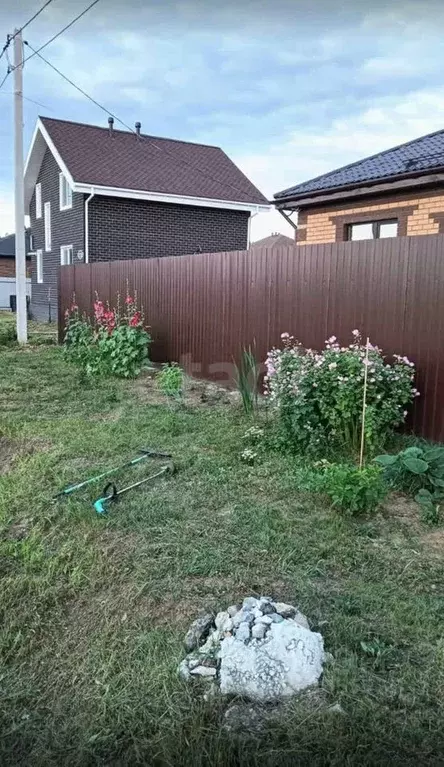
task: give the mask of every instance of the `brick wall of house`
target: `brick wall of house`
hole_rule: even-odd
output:
[[[32,267],[31,284],[32,288],[31,311],[35,318],[44,321],[48,320],[50,302],[53,322],[57,320],[57,306],[58,272],[61,261],[60,249],[62,245],[73,245],[73,258],[75,259],[78,250],[84,250],[84,194],[73,194],[73,204],[71,209],[61,211],[59,201],[59,168],[51,152],[47,148],[37,181],[42,184],[42,215],[41,219],[36,219],[35,191],[31,200],[30,209],[30,218],[34,250],[43,249],[43,283],[37,283],[36,255],[32,255]],[[51,202],[51,224],[52,244],[50,252],[45,252],[44,221],[44,202]]]
[[[177,256],[197,252],[216,252],[246,249],[248,242],[248,212],[165,203],[159,203],[137,200],[99,196],[95,196],[89,204],[89,261],[96,261]]]
[[[398,236],[444,233],[444,189],[437,189],[419,192],[387,195],[362,201],[320,206],[300,210],[298,220],[297,243],[301,245],[342,241],[346,239],[346,224],[398,218]]]
[[[15,259],[11,258],[4,258],[0,257],[0,277],[6,277],[11,278],[15,277]]]
[[[0,257],[0,277],[6,277],[11,278],[15,277],[15,258]],[[28,257],[26,260],[26,276],[29,277],[31,276],[31,261]]]

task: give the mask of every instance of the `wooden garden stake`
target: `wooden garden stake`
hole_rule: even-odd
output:
[[[368,368],[369,337],[367,337],[366,347],[366,351],[364,364],[365,368],[364,373],[363,404],[362,415],[361,440],[359,468],[362,471],[364,455],[365,433],[366,402],[367,392]]]

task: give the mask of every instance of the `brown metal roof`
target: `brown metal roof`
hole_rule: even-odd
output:
[[[267,204],[267,200],[219,147],[144,135],[138,136],[128,131],[113,130],[112,136],[107,128],[49,118],[41,117],[42,123],[76,183],[83,183],[134,190],[257,204]]]

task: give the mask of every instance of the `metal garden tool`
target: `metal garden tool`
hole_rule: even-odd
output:
[[[105,487],[103,491],[103,496],[96,500],[93,505],[96,512],[101,515],[106,513],[105,503],[117,501],[121,495],[146,483],[160,476],[174,473],[175,469],[174,463],[171,461],[161,468],[158,472],[119,490],[118,490],[114,482],[109,482]]]
[[[77,491],[116,472],[135,465],[149,458],[172,458],[171,454],[157,451],[157,450],[150,448],[141,448],[140,451],[141,455],[137,456],[129,461],[92,477],[84,481],[68,487],[53,496],[53,500],[64,496],[68,496]]]

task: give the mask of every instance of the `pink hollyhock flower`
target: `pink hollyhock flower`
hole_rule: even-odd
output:
[[[139,325],[141,322],[141,316],[140,312],[136,311],[130,321],[129,324],[131,327],[135,327]]]
[[[134,303],[134,299],[129,295],[128,294],[125,300],[125,304],[128,305],[132,305]]]

